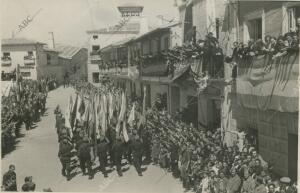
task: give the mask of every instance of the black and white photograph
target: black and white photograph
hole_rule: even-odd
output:
[[[88,192],[111,193],[298,193],[298,157],[299,153],[298,144],[299,94],[300,0],[289,1],[283,0],[1,0],[1,49],[1,192]]]

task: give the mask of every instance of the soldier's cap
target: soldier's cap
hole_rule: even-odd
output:
[[[280,180],[281,183],[289,184],[291,181],[292,180],[288,177],[284,177],[280,178]]]

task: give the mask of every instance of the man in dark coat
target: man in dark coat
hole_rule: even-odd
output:
[[[86,167],[88,170],[89,179],[93,179],[92,167],[91,154],[90,155],[91,149],[91,144],[89,143],[89,139],[86,137],[84,137],[83,141],[80,145],[78,149],[78,156],[80,164],[80,167],[84,176],[86,173]]]
[[[108,144],[104,137],[105,136],[101,136],[98,143],[97,148],[98,154],[100,165],[100,169],[104,176],[104,177],[108,177],[106,169],[107,161]]]
[[[9,171],[6,172],[3,176],[2,187],[3,185],[4,191],[17,191],[17,185],[16,178],[15,167],[14,165],[10,165],[9,167]]]
[[[115,144],[116,138],[116,133],[115,129],[110,126],[108,128],[107,135],[109,142],[109,146],[108,149],[109,147],[110,163],[112,168],[115,163],[114,162],[114,158],[113,145]]]
[[[141,166],[142,162],[142,147],[143,143],[141,138],[139,137],[137,133],[134,133],[134,134],[131,144],[132,149],[133,153],[133,159],[134,165],[137,171],[139,176],[142,176]]]
[[[70,168],[71,156],[71,152],[73,148],[73,146],[69,143],[67,139],[63,139],[59,146],[58,158],[59,156],[62,166],[62,175],[67,177],[68,182],[71,179],[70,174],[71,170]]]
[[[120,136],[118,135],[116,138],[116,140],[114,144],[112,149],[114,156],[114,163],[115,163],[118,174],[120,177],[123,176],[121,168],[121,164],[123,152],[123,143]]]

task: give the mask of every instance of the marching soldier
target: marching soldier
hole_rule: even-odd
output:
[[[122,157],[123,153],[123,143],[120,136],[118,135],[117,134],[116,140],[114,144],[112,149],[114,156],[114,162],[116,166],[117,171],[119,176],[121,177],[123,176],[121,168]]]
[[[134,130],[134,134],[131,146],[132,146],[133,155],[133,159],[134,165],[137,171],[139,176],[142,176],[141,166],[142,162],[142,144],[143,144],[142,140],[138,135],[136,130]]]
[[[62,166],[62,175],[66,177],[67,177],[68,182],[71,178],[70,174],[71,170],[70,166],[71,158],[71,152],[73,148],[73,146],[69,143],[67,139],[63,139],[59,145],[59,151],[58,156],[60,159]]]
[[[84,137],[83,140],[83,142],[79,145],[78,152],[78,156],[80,164],[80,167],[82,171],[83,175],[86,175],[86,167],[88,170],[89,179],[93,179],[92,167],[91,154],[90,155],[91,149],[91,143],[90,145],[88,137]]]
[[[106,141],[104,136],[100,136],[100,137],[97,148],[98,154],[100,165],[100,170],[103,174],[105,178],[108,177],[106,169],[107,161],[108,144],[107,141]]]

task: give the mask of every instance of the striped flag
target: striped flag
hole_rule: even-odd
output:
[[[131,110],[128,118],[128,122],[130,126],[133,126],[133,122],[135,119],[135,103],[133,103],[132,108]]]
[[[125,142],[128,142],[129,141],[129,137],[127,132],[126,123],[127,122],[123,122],[123,135]]]
[[[77,110],[78,97],[78,93],[77,93],[74,105],[72,111],[70,119],[71,128],[74,129],[76,116]]]
[[[146,111],[146,86],[144,86],[143,91],[144,89],[143,103],[142,116],[141,116],[138,124],[138,128],[140,128],[141,125],[145,123],[146,119],[145,121]]]

